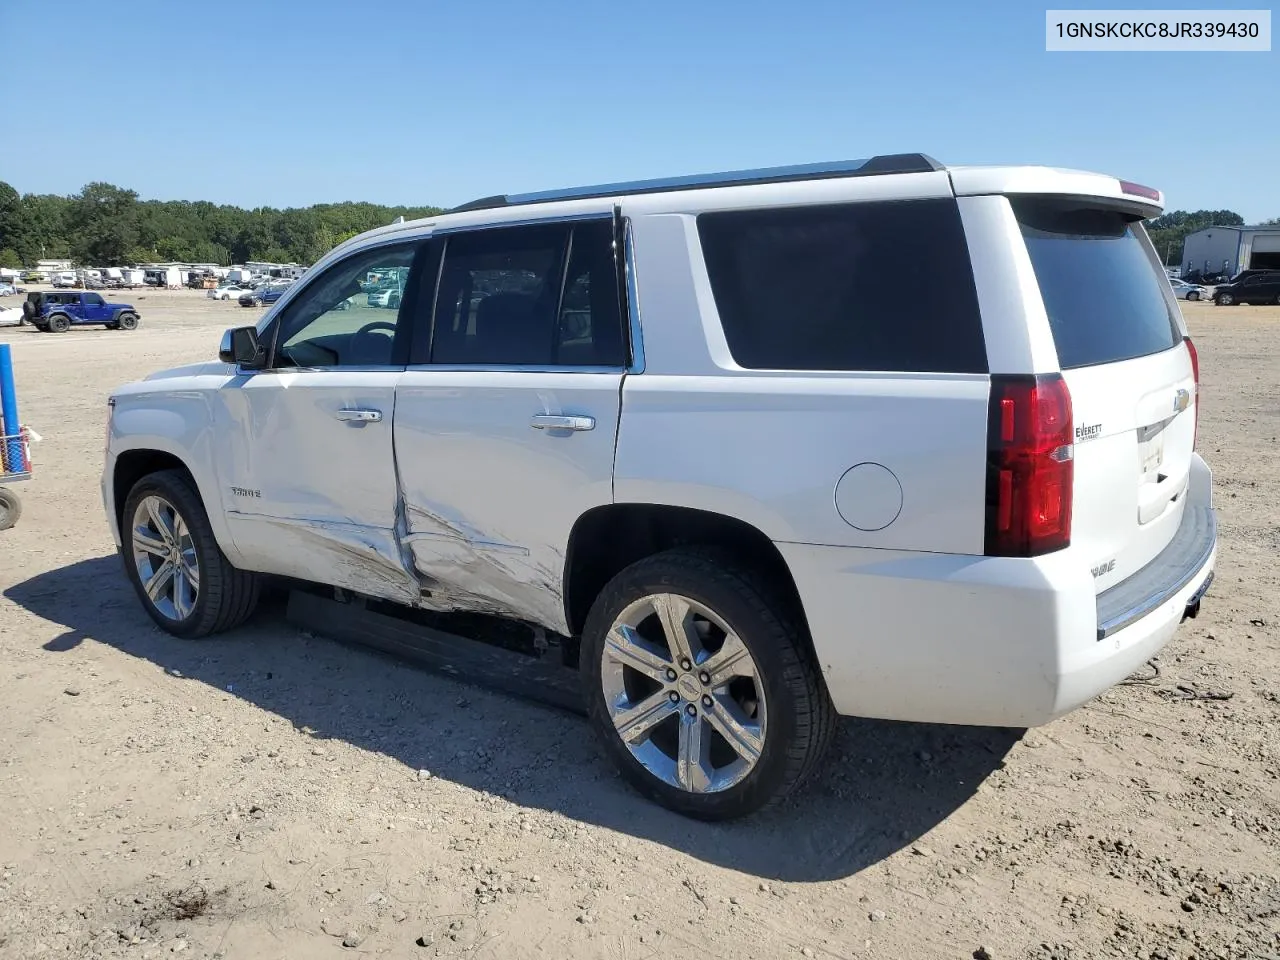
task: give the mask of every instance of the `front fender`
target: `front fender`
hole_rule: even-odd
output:
[[[135,394],[123,393],[116,396],[108,430],[106,456],[102,481],[104,502],[117,546],[121,542],[115,508],[115,476],[122,457],[134,452],[147,451],[167,455],[181,462],[192,476],[202,500],[218,545],[233,564],[239,564],[240,557],[227,523],[225,506],[217,479],[215,456],[212,396],[208,390],[173,390]]]

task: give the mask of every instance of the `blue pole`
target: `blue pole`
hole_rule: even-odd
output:
[[[0,452],[4,471],[17,472],[24,468],[21,439],[17,436],[20,431],[10,344],[0,344],[0,422],[0,436],[9,437],[0,447]]]

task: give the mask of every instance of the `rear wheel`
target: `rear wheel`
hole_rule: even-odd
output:
[[[63,333],[68,331],[71,325],[70,318],[63,314],[54,314],[49,317],[46,326],[47,331],[57,333]]]
[[[124,311],[119,314],[116,320],[116,328],[124,330],[131,331],[137,328],[139,321],[138,315],[129,311]]]
[[[170,469],[152,474],[137,482],[127,498],[123,513],[123,553],[127,572],[148,614],[159,627],[176,636],[193,639],[234,628],[250,616],[257,604],[260,590],[259,578],[251,572],[238,570],[226,559],[216,541],[200,496],[186,473]]]
[[[581,669],[591,717],[606,750],[628,780],[643,794],[684,815],[707,820],[722,820],[749,814],[785,797],[811,773],[828,745],[835,723],[835,713],[799,625],[793,622],[786,606],[754,574],[712,554],[680,548],[647,558],[622,571],[607,585],[592,607],[582,638]]]
[[[0,530],[5,530],[14,527],[21,515],[21,500],[15,492],[5,487],[0,487]]]

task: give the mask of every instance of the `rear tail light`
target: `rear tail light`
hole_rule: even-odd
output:
[[[1183,338],[1190,357],[1194,382],[1194,393],[1192,401],[1194,406],[1193,450],[1198,439],[1198,429],[1200,386],[1200,375],[1197,351],[1190,336]]]
[[[1028,376],[992,375],[988,426],[988,448],[985,553],[990,556],[1032,557],[1067,547],[1070,542],[1074,474],[1073,417],[1069,389],[1060,374]]]

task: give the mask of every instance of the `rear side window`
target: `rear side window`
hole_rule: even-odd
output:
[[[698,215],[697,224],[712,289],[730,351],[739,366],[754,369],[983,373],[988,369],[980,314],[962,225],[955,201],[930,199],[720,212]]]
[[[1149,259],[1130,219],[1120,212],[1078,206],[1069,201],[1017,200],[1012,202],[1026,244],[1048,316],[1062,369],[1069,369],[1116,362],[1159,353],[1176,345],[1181,339],[1176,323],[1163,294],[1168,282]]]

